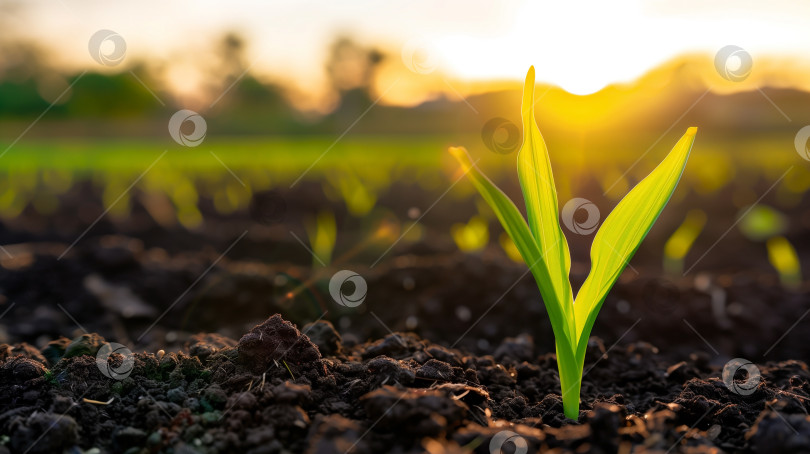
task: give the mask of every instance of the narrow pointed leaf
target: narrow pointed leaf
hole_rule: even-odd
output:
[[[560,227],[557,195],[550,162],[546,146],[535,120],[534,111],[534,90],[535,74],[534,67],[531,67],[526,77],[522,103],[522,115],[524,138],[522,146],[518,154],[518,174],[525,201],[529,226],[540,250],[545,254],[550,278],[557,298],[565,311],[570,330],[574,332],[573,299],[569,280],[570,258],[567,241]]]
[[[684,169],[698,128],[690,127],[668,155],[650,174],[634,187],[614,209],[603,223],[596,235],[591,250],[591,271],[577,295],[574,306],[576,323],[578,359],[583,357],[588,338],[596,317],[607,294],[637,249],[670,198]]]
[[[472,161],[465,148],[457,147],[451,147],[449,151],[459,162],[465,172],[481,195],[493,210],[507,233],[515,244],[525,262],[529,267],[539,288],[554,330],[555,337],[568,339],[573,354],[574,344],[570,342],[575,338],[566,317],[566,313],[556,294],[544,256],[519,210],[512,201],[483,174]]]

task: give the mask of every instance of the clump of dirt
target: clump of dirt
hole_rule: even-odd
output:
[[[325,370],[321,361],[321,355],[318,347],[314,344],[291,323],[282,319],[280,315],[276,314],[252,329],[239,340],[238,347],[238,354],[239,362],[253,372],[260,374],[265,372],[273,365],[278,366],[279,361],[284,363],[286,367],[299,369],[303,368],[317,370]]]

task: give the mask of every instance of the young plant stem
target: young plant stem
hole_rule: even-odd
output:
[[[556,348],[558,368],[563,402],[563,408],[565,416],[576,421],[579,416],[580,392],[584,361],[578,361],[576,356],[567,344],[563,346],[556,342]]]

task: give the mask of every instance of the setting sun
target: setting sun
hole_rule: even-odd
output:
[[[458,78],[479,80],[509,78],[531,64],[536,65],[538,81],[559,86],[570,93],[578,95],[592,94],[610,84],[631,82],[655,67],[679,55],[698,53],[712,53],[729,44],[740,44],[752,53],[786,57],[802,54],[797,39],[808,39],[808,31],[793,18],[789,9],[758,11],[758,6],[734,4],[735,13],[729,13],[715,4],[679,4],[685,11],[670,11],[675,7],[632,0],[623,0],[614,2],[590,2],[583,4],[576,2],[527,2],[518,8],[513,22],[489,33],[447,33],[436,38],[434,44],[440,66]],[[810,14],[810,4],[791,4],[795,14]],[[697,18],[685,13],[691,7],[697,14]],[[750,34],[755,29],[758,38],[752,41]],[[758,20],[760,15],[774,19],[768,21]]]

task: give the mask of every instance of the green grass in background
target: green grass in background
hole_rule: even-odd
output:
[[[187,226],[200,223],[196,207],[200,196],[211,197],[220,211],[228,212],[245,207],[253,191],[275,188],[286,189],[304,173],[302,180],[322,183],[327,194],[345,200],[353,214],[362,215],[374,204],[375,197],[395,182],[414,183],[439,194],[446,190],[456,169],[445,152],[449,145],[466,145],[482,170],[494,180],[508,182],[514,172],[514,156],[489,152],[478,135],[457,136],[412,135],[348,136],[336,141],[335,136],[259,137],[208,138],[197,148],[184,148],[169,140],[52,139],[19,141],[0,158],[0,218],[16,217],[29,202],[45,214],[56,208],[56,198],[79,180],[89,180],[102,189],[105,203],[109,205],[143,173],[135,187],[139,192],[165,198],[186,216]],[[730,140],[709,135],[697,141],[675,200],[690,191],[708,195],[732,184],[742,199],[756,198],[755,183],[774,182],[789,168],[793,168],[774,191],[784,205],[796,204],[810,187],[810,170],[794,150],[791,138],[780,134],[760,135],[754,140]],[[583,188],[595,181],[610,199],[618,200],[662,158],[666,150],[659,146],[649,147],[658,138],[641,136],[607,145],[608,138],[595,137],[569,142],[552,137],[549,144],[561,201],[582,194]],[[474,188],[462,181],[454,189],[450,197],[472,197]],[[128,200],[121,200],[111,209],[112,216],[124,216],[129,210]],[[1,150],[11,143],[0,143]]]

